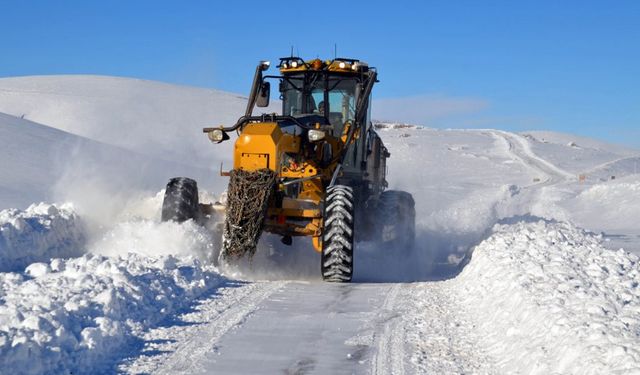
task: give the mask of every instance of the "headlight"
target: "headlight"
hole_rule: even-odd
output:
[[[227,139],[229,139],[229,136],[221,129],[215,129],[213,130],[208,132],[208,137],[212,142],[219,143]]]
[[[296,62],[295,60],[291,62],[291,67],[293,68],[297,68],[298,65],[297,60]]]
[[[314,142],[321,140],[325,138],[325,132],[321,130],[311,129],[308,133],[308,137],[309,141]]]
[[[345,62],[340,62],[338,66],[339,66],[340,69],[344,69],[346,66]]]

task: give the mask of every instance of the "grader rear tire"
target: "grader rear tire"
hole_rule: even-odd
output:
[[[161,221],[173,221],[181,223],[190,219],[197,219],[199,216],[199,207],[198,190],[196,181],[192,179],[183,177],[171,178],[166,187],[162,208]]]
[[[409,192],[391,190],[382,192],[377,205],[377,209],[376,218],[378,222],[378,233],[380,242],[385,246],[397,249],[409,249],[413,248],[415,240],[415,203],[413,198]]]
[[[328,188],[325,201],[324,218],[324,225],[322,239],[321,268],[322,276],[325,281],[334,282],[351,282],[353,271],[354,229],[354,202],[353,191],[351,187],[339,185]]]

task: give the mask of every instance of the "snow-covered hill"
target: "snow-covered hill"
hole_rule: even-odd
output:
[[[209,188],[218,191],[225,188],[226,182],[216,177],[221,163],[227,166],[231,163],[231,142],[213,146],[202,132],[204,126],[232,125],[244,111],[247,98],[221,91],[174,85],[137,79],[97,76],[72,75],[68,76],[35,76],[0,79],[0,121],[4,126],[2,143],[15,150],[7,157],[20,157],[28,167],[7,175],[6,184],[0,181],[0,207],[25,207],[33,201],[67,199],[69,190],[80,184],[78,189],[100,191],[112,195],[133,195],[141,189],[159,189],[171,177],[183,175],[192,176]],[[11,180],[17,172],[26,184],[15,183]],[[18,124],[25,128],[24,134],[14,133]],[[265,110],[272,112],[278,110],[278,102]],[[31,137],[27,144],[11,140]],[[15,168],[16,163],[10,162],[0,168]],[[85,189],[85,184],[93,184],[91,189]],[[51,128],[63,131],[55,133]],[[18,185],[20,192],[13,191]]]
[[[0,208],[23,208],[34,202],[45,201],[56,201],[70,199],[71,193],[77,201],[86,201],[80,194],[93,195],[92,199],[99,199],[98,193],[110,196],[132,194],[142,191],[156,191],[171,177],[178,175],[189,175],[196,176],[205,183],[213,181],[211,169],[204,168],[146,155],[120,147],[103,143],[23,119],[0,113],[0,145],[2,145],[2,162],[0,166]],[[90,193],[91,188],[95,194]]]
[[[200,126],[233,122],[243,111],[244,99],[223,92],[111,77],[62,76],[0,79],[0,193],[0,208],[22,208],[34,201],[63,199],[65,204],[37,204],[25,210],[8,209],[0,212],[0,368],[19,373],[113,373],[258,373],[620,373],[640,371],[640,262],[631,252],[640,252],[640,177],[636,166],[640,152],[554,132],[512,133],[494,130],[439,130],[401,124],[379,124],[378,129],[390,151],[389,174],[390,188],[410,191],[416,199],[417,245],[414,249],[381,249],[370,243],[357,244],[354,283],[345,286],[319,282],[318,256],[304,238],[284,248],[274,236],[264,236],[254,260],[221,269],[209,263],[218,250],[216,232],[196,225],[157,222],[165,179],[177,174],[197,177],[205,200],[215,199],[224,189],[226,179],[214,176],[220,161],[229,161],[231,142],[212,146],[200,132]]]
[[[210,165],[220,147],[214,149],[200,129],[207,126],[232,125],[244,111],[246,104],[246,97],[215,90],[196,88],[135,79],[99,76],[71,75],[67,76],[37,76],[0,79],[0,112],[39,123],[91,139],[167,160],[193,163],[200,167]],[[276,102],[268,111],[278,111]]]

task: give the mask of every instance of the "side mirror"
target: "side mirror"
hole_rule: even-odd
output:
[[[270,93],[270,83],[268,82],[263,82],[260,87],[256,101],[256,105],[259,107],[266,107],[269,105]]]

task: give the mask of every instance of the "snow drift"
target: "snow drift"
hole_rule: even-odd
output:
[[[226,280],[194,259],[172,257],[145,257],[130,253],[125,257],[116,258],[88,255],[68,260],[55,259],[46,263],[34,263],[28,266],[25,273],[0,273],[0,367],[17,374],[62,373],[112,373],[117,362],[140,347],[140,336],[147,329],[158,324],[162,319],[190,305],[194,299],[224,283]]]
[[[579,224],[586,227],[611,230],[629,229],[638,228],[638,218],[640,218],[640,176],[636,176],[625,178],[594,185],[583,191],[573,199],[569,201],[566,205],[573,213],[575,217],[579,219]],[[596,216],[591,213],[598,212],[601,213]]]
[[[194,299],[227,281],[212,268],[200,262],[213,253],[213,243],[209,231],[194,223],[157,223],[144,218],[124,221],[93,239],[71,204],[51,205],[41,203],[24,210],[11,209],[0,212],[0,344],[0,369],[10,369],[17,374],[62,373],[91,373],[110,372],[125,355],[138,350],[142,333],[166,317],[192,304]]]
[[[640,351],[637,346],[640,329],[640,264],[637,256],[621,250],[613,252],[602,247],[601,237],[566,223],[527,218],[514,224],[498,224],[493,229],[493,234],[474,249],[471,261],[456,279],[450,281],[452,293],[462,300],[466,309],[477,318],[481,344],[493,358],[497,359],[497,367],[501,373],[590,373],[595,374],[640,371]]]
[[[86,239],[84,226],[70,204],[59,205],[50,205],[41,203],[32,205],[23,211],[14,209],[0,211],[0,272],[20,271],[33,262],[47,261],[53,258],[63,258],[80,256],[83,251]]]

